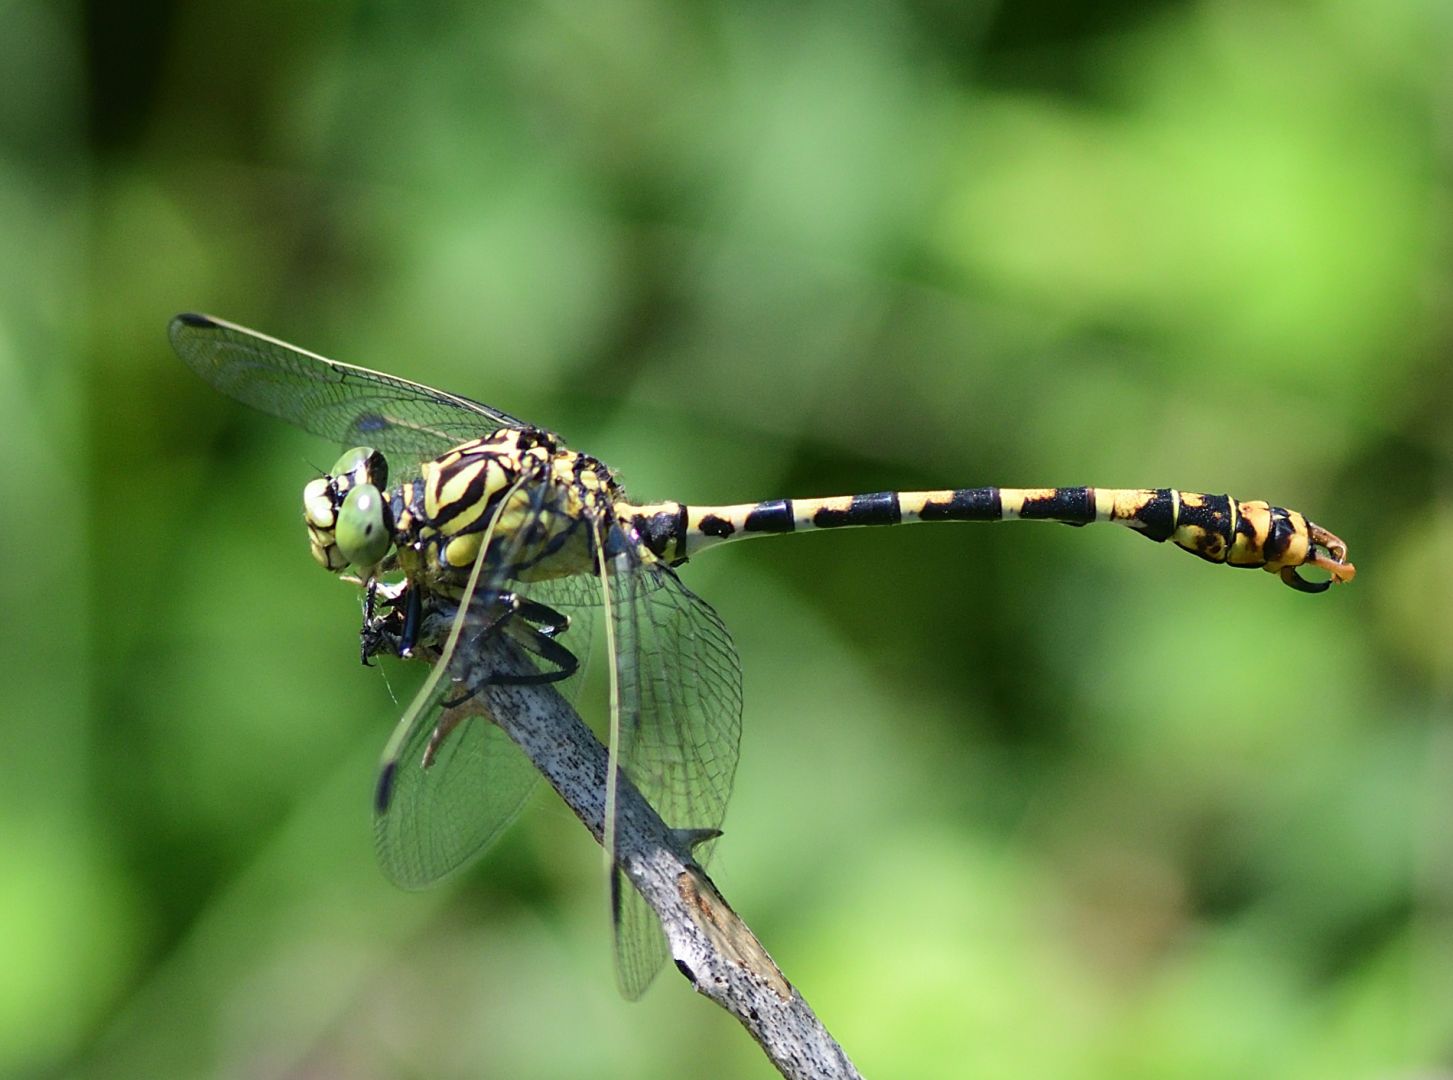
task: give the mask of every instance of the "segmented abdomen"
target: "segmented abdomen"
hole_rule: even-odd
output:
[[[1120,523],[1159,543],[1168,540],[1208,561],[1278,572],[1289,585],[1308,591],[1321,591],[1327,583],[1310,583],[1294,575],[1295,568],[1311,563],[1327,571],[1335,581],[1349,581],[1355,572],[1339,539],[1299,513],[1261,501],[1240,501],[1230,497],[1166,489],[1124,489],[1081,487],[1030,489],[984,487],[926,492],[890,492],[709,507],[669,503],[616,508],[633,522],[646,544],[656,553],[675,562],[716,543],[757,535],[844,527],[886,525],[922,521],[1048,520],[1078,526],[1104,521]]]
[[[1259,501],[1240,501],[1228,496],[1164,489],[1116,489],[1075,487],[1044,489],[970,489],[966,491],[903,494],[898,501],[905,520],[1049,520],[1078,526],[1105,520],[1124,525],[1157,542],[1170,541],[1208,561],[1236,566],[1275,569],[1305,564],[1313,543],[1307,519],[1300,513]]]

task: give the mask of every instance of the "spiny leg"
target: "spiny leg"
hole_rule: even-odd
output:
[[[390,585],[370,581],[364,622],[360,632],[360,651],[363,664],[368,667],[373,657],[384,654],[410,659],[418,642],[418,636],[422,621],[422,594],[419,588],[406,582]]]
[[[561,681],[575,674],[579,667],[578,658],[554,638],[568,628],[569,618],[542,604],[518,600],[511,594],[507,594],[512,601],[506,611],[493,621],[476,639],[481,640],[489,633],[502,632],[531,652],[557,667],[556,671],[523,673],[492,673],[476,681],[462,695],[442,703],[443,712],[426,745],[422,760],[422,767],[430,768],[446,739],[468,715],[461,707],[485,687],[491,685],[536,685]]]
[[[556,639],[569,628],[570,619],[547,605],[521,598],[512,593],[505,593],[491,599],[491,604],[498,606],[498,611],[483,628],[476,633],[473,639],[477,645],[493,633],[505,633],[532,654],[555,666],[557,670],[513,673],[495,672],[475,682],[462,696],[444,703],[445,708],[454,708],[473,697],[485,685],[537,685],[561,681],[575,674],[579,666],[578,658]]]

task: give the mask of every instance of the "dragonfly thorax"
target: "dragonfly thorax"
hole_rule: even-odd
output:
[[[487,541],[486,567],[521,580],[544,580],[594,571],[596,555],[591,538],[622,493],[610,470],[595,458],[569,450],[555,435],[538,429],[509,427],[460,445],[421,466],[419,477],[396,488],[391,507],[398,566],[408,578],[436,591],[451,592],[463,584]]]

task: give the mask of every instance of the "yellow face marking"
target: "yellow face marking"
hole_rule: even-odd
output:
[[[342,569],[346,564],[331,534],[321,532],[310,527],[310,551],[314,559],[327,570],[334,572]]]
[[[328,481],[326,477],[319,477],[306,484],[303,495],[303,502],[305,513],[305,519],[309,525],[327,529],[333,528],[336,523],[336,513],[328,493]]]

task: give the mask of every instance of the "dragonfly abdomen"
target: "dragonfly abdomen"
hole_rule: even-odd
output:
[[[1260,501],[1240,501],[1231,497],[1167,489],[1127,489],[1080,487],[1029,489],[984,487],[920,492],[881,492],[837,497],[771,501],[723,506],[689,506],[675,502],[623,508],[652,552],[676,562],[718,543],[759,535],[811,530],[936,521],[1046,520],[1077,526],[1103,521],[1119,523],[1157,542],[1169,541],[1207,561],[1279,572],[1289,584],[1319,592],[1327,583],[1312,585],[1293,574],[1296,567],[1312,563],[1328,571],[1336,581],[1350,580],[1355,570],[1346,560],[1346,547],[1340,540],[1298,513]]]

